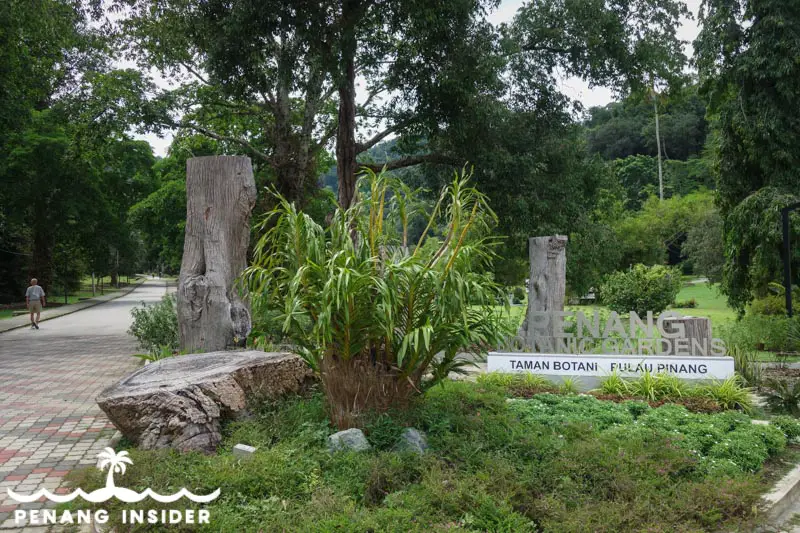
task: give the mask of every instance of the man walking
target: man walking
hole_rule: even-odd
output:
[[[26,305],[30,313],[31,329],[39,329],[38,323],[40,319],[41,310],[46,304],[44,291],[38,284],[38,280],[34,278],[30,280],[30,285],[27,289],[26,294]],[[34,312],[36,316],[34,321]]]

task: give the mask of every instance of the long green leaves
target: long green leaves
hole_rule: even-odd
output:
[[[347,211],[337,210],[326,230],[278,195],[278,205],[259,226],[262,234],[255,247],[253,264],[243,275],[256,308],[279,308],[284,331],[313,368],[319,370],[325,357],[345,362],[359,357],[387,368],[400,380],[408,380],[416,386],[428,371],[438,380],[466,363],[460,352],[483,353],[505,335],[503,319],[492,307],[503,298],[489,274],[495,241],[488,233],[496,219],[486,197],[469,185],[469,174],[463,170],[442,193],[415,248],[410,249],[408,231],[411,219],[420,214],[417,192],[391,178],[368,171],[359,184],[359,200]]]

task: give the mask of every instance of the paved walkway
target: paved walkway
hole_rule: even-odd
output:
[[[0,334],[0,530],[20,528],[13,520],[13,511],[18,508],[34,508],[55,507],[48,502],[17,505],[7,497],[6,488],[28,494],[43,487],[58,490],[66,473],[75,467],[96,464],[96,454],[108,445],[115,429],[93,401],[101,390],[141,364],[139,360],[130,356],[137,351],[137,342],[126,333],[130,323],[130,310],[142,301],[155,302],[165,293],[164,280],[152,280],[145,283],[129,294],[84,310],[42,322],[39,330],[17,329]],[[33,533],[47,530],[43,528],[26,527],[24,531]]]
[[[43,309],[39,320],[44,321],[62,316],[97,305],[100,303],[110,301],[126,295],[139,286],[139,282],[131,287],[97,296],[74,304],[54,306],[48,306]],[[24,327],[29,327],[30,323],[29,313],[0,320],[0,333]],[[164,279],[159,282],[165,284]]]

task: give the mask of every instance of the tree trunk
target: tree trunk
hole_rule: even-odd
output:
[[[155,449],[171,447],[184,451],[193,450],[213,452],[221,440],[223,423],[246,412],[248,402],[264,398],[274,399],[287,394],[300,392],[313,383],[313,372],[300,357],[287,353],[267,353],[256,351],[216,352],[167,358],[142,367],[104,390],[97,398],[98,405],[125,437],[142,449]]]
[[[344,24],[345,28],[342,40],[342,77],[339,83],[339,107],[336,146],[337,160],[338,194],[338,202],[343,209],[349,208],[354,200],[356,188],[356,150],[355,127],[356,123],[355,82],[355,55],[357,43],[354,30],[349,24]],[[345,1],[343,5],[343,19],[347,20],[352,14],[353,7],[351,2]]]
[[[566,236],[556,235],[555,236],[535,237],[529,239],[529,252],[530,264],[528,302],[526,317],[521,327],[518,335],[526,347],[530,348],[534,347],[534,339],[542,337],[553,338],[555,325],[552,318],[543,326],[537,326],[541,321],[532,321],[531,317],[533,312],[559,312],[564,310],[566,278],[566,257],[565,248],[568,240]]]
[[[235,156],[211,156],[188,159],[187,164],[187,215],[184,250],[177,294],[177,308],[181,349],[191,351],[202,350],[208,352],[243,344],[250,330],[250,318],[249,309],[239,296],[235,281],[246,266],[246,256],[250,235],[250,213],[257,197],[250,158]]]
[[[677,317],[664,319],[664,328],[668,333],[678,334],[682,325],[683,330],[683,334],[671,341],[668,355],[682,355],[686,356],[691,355],[698,356],[711,354],[711,342],[712,338],[711,321],[709,318],[701,317]],[[698,353],[697,345],[705,347],[706,353]],[[674,341],[681,340],[680,346]]]

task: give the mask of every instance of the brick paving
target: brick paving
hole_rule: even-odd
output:
[[[142,301],[155,302],[165,293],[164,281],[148,281],[130,294],[75,313],[42,322],[40,330],[20,329],[0,333],[0,531],[15,530],[33,533],[47,529],[29,526],[22,529],[14,522],[13,510],[55,508],[51,502],[19,504],[7,497],[6,488],[28,494],[43,488],[56,492],[61,486],[64,477],[71,469],[96,464],[96,455],[109,444],[115,430],[94,401],[99,391],[142,364],[130,355],[137,352],[136,341],[126,333],[130,323],[130,310]]]

